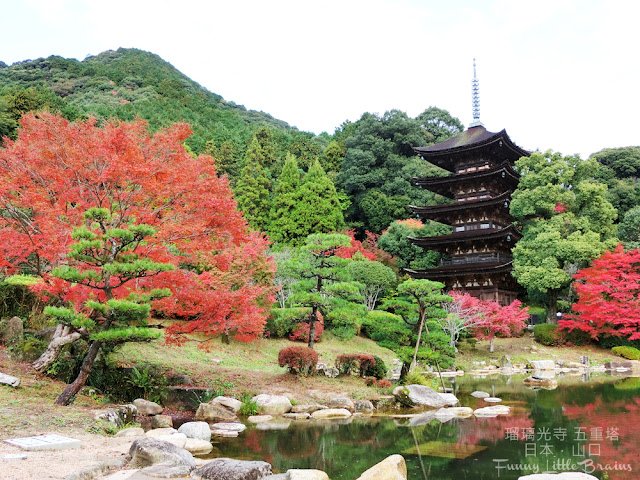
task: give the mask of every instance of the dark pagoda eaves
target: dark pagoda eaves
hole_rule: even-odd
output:
[[[409,207],[414,213],[427,218],[433,215],[444,213],[452,213],[460,211],[464,211],[496,205],[505,201],[510,202],[511,195],[512,191],[510,190],[491,198],[478,200],[457,202],[432,206],[428,206],[422,207],[410,205]]]
[[[530,153],[514,144],[509,137],[505,129],[496,133],[487,131],[483,126],[477,126],[468,129],[458,135],[437,144],[424,147],[414,147],[413,150],[424,159],[435,157],[449,156],[481,149],[490,145],[502,142],[502,146],[513,152],[517,158],[530,155]]]
[[[425,270],[413,270],[407,269],[405,270],[413,279],[424,279],[437,280],[441,278],[454,277],[467,274],[479,275],[480,274],[495,274],[509,272],[513,270],[513,261],[504,263],[486,264],[482,265],[478,264],[469,264],[454,266],[448,266]]]
[[[509,162],[504,162],[490,169],[468,173],[451,175],[443,177],[413,177],[412,181],[414,184],[448,197],[453,199],[453,193],[449,191],[449,188],[459,184],[461,182],[477,181],[481,179],[494,176],[498,176],[504,172],[504,177],[512,180],[517,186],[520,176]]]
[[[501,229],[487,229],[469,230],[461,232],[456,232],[446,235],[427,237],[408,237],[409,242],[426,249],[435,249],[435,247],[448,246],[464,242],[483,240],[493,240],[507,237],[509,234],[512,238],[511,240],[514,244],[523,237],[522,235],[514,225],[511,224]]]

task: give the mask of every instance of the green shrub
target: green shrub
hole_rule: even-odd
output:
[[[567,344],[572,344],[578,346],[587,345],[591,344],[593,340],[589,334],[583,331],[576,329],[571,330],[573,331],[561,330],[562,336]]]
[[[344,375],[350,375],[357,367],[359,376],[363,377],[368,369],[374,367],[376,362],[373,356],[365,354],[342,354],[337,357],[335,363],[337,369]]]
[[[271,310],[271,314],[267,320],[265,327],[265,333],[272,338],[283,338],[289,335],[295,326],[304,321],[305,317],[310,313],[311,309],[303,307],[297,308],[275,308]]]
[[[408,386],[413,384],[418,385],[430,386],[431,382],[422,374],[418,372],[410,372],[406,377],[405,381]]]
[[[247,416],[257,415],[258,411],[258,405],[256,401],[252,400],[253,397],[254,396],[247,392],[243,392],[239,399],[242,403],[242,404],[238,412],[240,415]]]
[[[535,341],[543,345],[550,346],[556,346],[563,343],[562,335],[558,330],[558,325],[548,324],[546,323],[544,324],[535,325],[533,329]]]
[[[379,357],[374,355],[373,358],[375,363],[371,364],[371,363],[366,364],[363,373],[364,377],[374,377],[379,380],[385,378],[387,374],[388,370],[386,365],[383,360]]]
[[[631,341],[624,337],[620,337],[607,335],[601,335],[598,342],[601,348],[610,349],[616,346],[628,346],[640,349],[640,340],[635,340]]]
[[[617,346],[610,349],[614,354],[630,360],[640,360],[640,350],[633,347],[627,346]]]

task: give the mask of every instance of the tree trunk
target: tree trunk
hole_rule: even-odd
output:
[[[57,360],[63,347],[81,338],[82,335],[78,332],[69,333],[69,327],[59,324],[56,329],[54,335],[47,348],[37,360],[33,362],[31,366],[36,370],[43,373],[51,364]]]
[[[309,316],[309,332],[308,347],[313,349],[315,333],[316,323],[317,317],[316,313],[318,308],[314,306],[310,315]]]
[[[75,380],[70,384],[67,387],[54,402],[55,405],[69,405],[73,400],[75,396],[85,384],[101,346],[102,342],[98,340],[92,343],[87,354],[84,359],[79,373]]]
[[[553,324],[557,324],[557,306],[558,290],[549,290],[549,309],[547,317],[547,322]]]
[[[490,341],[490,353],[494,353],[494,343],[495,337],[492,337]]]

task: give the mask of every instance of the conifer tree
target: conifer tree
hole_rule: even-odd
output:
[[[292,221],[295,225],[294,235],[295,233],[294,244],[297,238],[300,242],[311,233],[327,233],[339,231],[345,228],[343,213],[343,208],[334,185],[317,160],[310,167],[302,182],[296,194],[295,208],[292,213]]]
[[[271,220],[269,229],[271,241],[277,242],[290,243],[295,237],[295,224],[293,221],[293,212],[296,206],[296,195],[300,185],[300,176],[296,157],[292,154],[287,152],[284,164],[275,192],[273,204],[271,208],[270,217]]]
[[[244,217],[249,223],[252,228],[262,231],[266,231],[269,219],[270,191],[272,183],[263,165],[263,151],[257,139],[254,137],[251,142],[245,156],[244,165],[234,191],[238,205],[238,209],[244,213]]]

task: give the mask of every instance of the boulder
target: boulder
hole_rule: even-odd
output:
[[[342,396],[338,396],[340,397],[335,397],[330,399],[327,403],[327,407],[331,409],[346,409],[351,412],[355,411],[355,407],[354,403],[350,398]]]
[[[334,367],[330,367],[332,368],[328,368],[324,369],[324,372],[325,376],[332,378],[336,378],[339,374],[340,373],[338,368]]]
[[[191,478],[195,480],[260,480],[264,477],[272,473],[271,464],[261,461],[246,461],[227,458],[219,458],[211,461],[191,472]]]
[[[223,430],[237,432],[242,432],[246,429],[245,425],[239,422],[232,422],[228,423],[215,423],[211,425],[211,430]]]
[[[455,418],[457,418],[457,416],[449,411],[449,409],[445,408],[441,408],[441,409],[434,412],[434,417],[440,421],[441,423],[445,423]]]
[[[173,427],[173,421],[171,416],[167,415],[154,415],[151,420],[151,425],[152,429]]]
[[[183,448],[189,452],[194,455],[205,455],[209,453],[213,450],[213,446],[210,442],[201,439],[191,438],[187,438]]]
[[[350,411],[346,409],[324,409],[322,410],[318,410],[312,413],[311,417],[315,419],[334,418],[347,418],[352,415]]]
[[[119,427],[128,424],[133,423],[138,409],[132,403],[127,405],[122,405],[103,411],[97,412],[94,419],[107,421]]]
[[[133,404],[136,406],[138,415],[145,416],[158,415],[162,413],[163,409],[159,404],[140,398],[133,401]]]
[[[531,360],[530,363],[533,369],[536,370],[554,370],[555,368],[555,362],[552,360]]]
[[[196,412],[195,417],[195,421],[218,422],[231,422],[237,420],[237,415],[223,406],[210,402],[200,404]]]
[[[185,434],[179,433],[172,433],[174,434],[160,435],[152,438],[158,440],[165,441],[173,444],[180,448],[184,448],[187,438]]]
[[[445,402],[439,394],[432,389],[426,386],[412,384],[414,385],[398,386],[393,390],[393,394],[398,402],[407,407],[415,407],[440,408],[445,406]]]
[[[257,411],[259,414],[278,415],[290,412],[292,407],[290,400],[286,397],[282,396],[265,394],[261,394],[252,398],[252,401],[256,402],[257,406]]]
[[[23,342],[24,338],[24,330],[23,321],[19,317],[15,316],[7,321],[2,337],[4,344],[8,346],[14,346],[19,344]]]
[[[178,432],[185,434],[188,439],[197,439],[209,442],[211,438],[211,428],[207,422],[195,421],[197,422],[187,422],[182,425],[178,428]]]
[[[126,428],[118,431],[115,435],[115,437],[141,437],[145,436],[145,433],[143,429],[139,427],[134,427],[130,428]]]
[[[247,420],[247,421],[251,423],[258,424],[265,423],[271,421],[274,417],[270,415],[256,415],[252,416],[249,416]]]
[[[196,464],[191,453],[170,443],[152,438],[142,438],[134,441],[130,447],[129,454],[132,464],[147,467],[142,469],[142,473],[152,475],[156,472],[163,472],[175,476],[188,476],[191,471],[195,468]]]
[[[303,404],[299,405],[293,405],[291,411],[293,413],[310,413],[310,414],[318,410],[327,408],[327,406],[318,404]]]
[[[215,405],[219,405],[232,412],[236,415],[242,406],[242,402],[234,398],[223,396],[219,396],[208,402]]]
[[[9,386],[14,387],[18,387],[20,384],[20,379],[17,377],[1,373],[0,374],[0,384],[8,385]]]
[[[446,406],[454,406],[459,403],[457,398],[454,394],[450,393],[442,393],[438,392],[438,394],[443,400]]]
[[[477,409],[473,412],[475,416],[480,417],[494,417],[500,415],[507,415],[510,411],[510,407],[503,405],[493,405],[495,406],[490,406]]]
[[[354,404],[355,410],[356,412],[371,413],[375,410],[375,409],[371,401],[367,400],[357,400]]]
[[[479,399],[490,397],[490,394],[486,392],[480,391],[475,391],[471,393],[472,396],[476,398],[481,398]]]
[[[407,468],[404,458],[400,455],[392,455],[384,460],[365,471],[357,480],[407,480]]]

